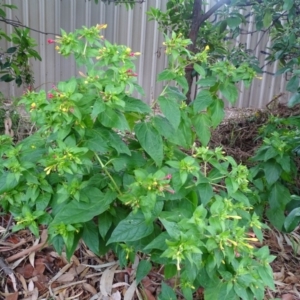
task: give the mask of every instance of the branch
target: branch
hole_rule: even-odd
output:
[[[232,1],[230,0],[222,0],[218,2],[212,7],[204,14],[201,16],[201,20],[200,24],[201,24],[205,21],[216,11],[222,6],[226,4],[228,4]]]
[[[26,28],[32,31],[40,33],[45,35],[49,35],[62,36],[59,34],[49,32],[45,32],[34,29],[30,27],[24,25],[19,21],[17,21],[0,17],[0,22],[3,22],[7,24],[17,28],[19,27]]]

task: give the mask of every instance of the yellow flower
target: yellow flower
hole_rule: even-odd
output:
[[[61,47],[57,46],[56,45],[55,50],[59,50],[60,48]]]
[[[210,50],[210,49],[209,45],[206,45],[204,50],[206,51]]]
[[[97,24],[96,27],[98,30],[105,29],[107,28],[107,24]]]

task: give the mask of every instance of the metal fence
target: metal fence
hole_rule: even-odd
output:
[[[146,95],[144,101],[150,103],[157,97],[162,89],[162,83],[156,83],[156,75],[166,67],[167,62],[162,45],[163,39],[162,35],[158,30],[158,25],[155,21],[148,22],[146,12],[151,7],[165,9],[167,0],[147,0],[143,3],[135,5],[134,10],[127,10],[123,5],[106,4],[100,1],[97,5],[93,0],[5,0],[5,4],[15,4],[19,10],[7,11],[7,18],[21,21],[25,26],[49,33],[48,35],[32,31],[31,34],[38,42],[37,50],[42,58],[42,62],[36,61],[31,61],[35,79],[35,87],[46,89],[50,89],[52,85],[76,75],[78,71],[73,58],[67,59],[59,56],[52,45],[47,45],[47,39],[52,38],[59,33],[61,28],[68,32],[83,26],[91,26],[97,24],[109,24],[104,33],[106,39],[113,43],[124,44],[137,51],[142,53],[137,62],[138,83],[144,88]],[[236,107],[263,107],[277,95],[285,90],[286,81],[284,77],[276,77],[264,73],[261,79],[255,79],[250,89],[245,89],[243,85],[239,85],[240,94]],[[268,34],[258,33],[250,35],[242,35],[237,38],[236,43],[243,43],[249,48],[255,49],[255,54],[259,56],[262,64],[264,56],[259,52],[266,49],[269,42]],[[16,87],[14,83],[8,84],[0,82],[0,90],[8,97],[20,96],[22,89]],[[0,27],[10,34],[13,29],[10,25],[0,22]],[[277,65],[266,67],[267,72],[275,73]],[[250,18],[249,31],[253,31],[253,20]],[[286,101],[288,93],[281,97],[281,101]],[[1,40],[0,44],[3,48],[8,46]],[[207,8],[215,3],[215,0],[211,0]]]

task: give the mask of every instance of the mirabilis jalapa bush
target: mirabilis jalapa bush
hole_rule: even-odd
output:
[[[98,34],[107,25],[99,25],[69,33],[62,31],[62,37],[55,39],[57,52],[64,56],[73,54],[79,66],[85,66],[85,71],[79,72],[80,76],[60,83],[48,93],[29,91],[21,100],[30,113],[32,121],[38,126],[39,130],[16,145],[12,145],[11,137],[1,136],[1,171],[0,183],[1,205],[4,210],[13,214],[16,220],[15,231],[27,227],[35,234],[39,236],[39,225],[48,225],[49,242],[59,252],[65,251],[70,259],[80,239],[96,254],[101,255],[112,249],[118,256],[122,267],[132,260],[138,251],[143,258],[138,269],[137,283],[148,273],[152,263],[164,264],[165,279],[178,275],[178,283],[186,299],[192,299],[192,293],[199,287],[204,287],[205,299],[263,299],[265,285],[274,288],[270,263],[273,259],[267,247],[256,249],[250,241],[262,240],[261,223],[249,205],[248,171],[245,166],[237,164],[232,157],[226,156],[221,148],[209,149],[210,131],[220,123],[224,115],[224,102],[217,97],[219,92],[232,103],[236,100],[237,94],[235,83],[242,80],[247,85],[256,74],[245,64],[237,68],[225,61],[208,64],[209,47],[194,55],[185,48],[191,42],[175,34],[165,40],[166,52],[169,56],[170,66],[157,77],[161,81],[175,81],[177,86],[172,88],[168,83],[156,101],[164,115],[156,115],[148,105],[132,96],[133,91],[143,94],[141,87],[137,86],[134,60],[140,53],[134,53],[130,48],[110,43]],[[202,77],[197,83],[201,89],[193,104],[186,106],[185,93],[188,87],[184,75],[184,68],[191,63]],[[175,292],[163,284],[161,297],[165,294],[176,300]]]

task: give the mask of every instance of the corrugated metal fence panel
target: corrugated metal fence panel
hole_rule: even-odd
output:
[[[162,83],[156,83],[156,75],[163,70],[168,63],[162,47],[163,38],[157,27],[157,23],[153,21],[147,22],[146,11],[152,6],[165,10],[166,0],[148,0],[144,3],[135,5],[134,10],[128,10],[123,6],[108,5],[102,2],[95,4],[93,0],[53,0],[49,1],[41,0],[5,0],[5,4],[15,4],[19,10],[7,10],[8,18],[21,21],[25,25],[43,32],[54,33],[46,35],[32,31],[31,36],[36,39],[38,44],[37,49],[42,58],[42,62],[32,60],[32,65],[35,76],[35,88],[41,88],[50,89],[52,85],[76,75],[78,71],[73,58],[64,59],[55,52],[53,44],[47,45],[47,39],[52,38],[59,33],[61,28],[68,32],[81,27],[107,23],[108,27],[104,32],[105,38],[114,43],[126,44],[134,50],[143,53],[136,61],[139,84],[143,86],[146,94],[144,101],[151,103],[159,94],[162,89]],[[286,82],[284,77],[275,77],[264,73],[261,79],[255,79],[250,89],[245,89],[243,85],[239,85],[240,94],[236,107],[263,107],[275,96],[284,91]],[[255,54],[260,55],[262,65],[264,56],[259,51],[265,50],[269,40],[266,33],[262,38],[262,33],[255,33],[251,35],[240,35],[235,42],[246,44],[246,48],[255,48]],[[23,92],[13,84],[0,83],[0,89],[8,97],[18,96]],[[9,33],[13,32],[12,27],[0,22],[0,26]],[[267,67],[266,71],[275,73],[276,65]],[[248,31],[253,31],[253,19],[250,19]],[[216,0],[211,0],[207,9],[215,4]],[[1,40],[0,44],[4,49],[8,46]],[[287,94],[280,99],[288,98]],[[261,38],[259,45],[255,47]]]
[[[98,24],[108,24],[107,29],[103,33],[106,39],[113,43],[117,43],[126,45],[132,48],[136,52],[141,52],[142,54],[136,61],[136,67],[138,75],[138,83],[144,87],[146,96],[144,100],[150,104],[162,88],[162,83],[156,83],[156,74],[164,69],[166,62],[166,57],[163,55],[158,55],[163,40],[162,35],[158,30],[156,22],[147,22],[146,11],[152,6],[164,9],[167,0],[147,0],[146,3],[136,4],[133,10],[127,10],[123,5],[106,4],[100,1],[99,4],[95,4],[94,0],[53,0],[49,1],[41,0],[6,0],[5,4],[13,4],[17,6],[19,10],[7,11],[7,17],[11,19],[18,20],[28,27],[36,29],[43,32],[54,33],[46,35],[32,31],[31,36],[36,39],[38,45],[36,49],[42,58],[42,62],[33,60],[31,62],[35,78],[35,88],[44,88],[48,90],[59,81],[67,79],[79,73],[72,57],[67,59],[59,56],[54,49],[55,45],[47,45],[47,38],[54,38],[55,34],[59,34],[61,28],[68,32],[83,26],[90,26]],[[4,83],[0,83],[0,90],[8,97],[18,96],[22,93],[22,89],[18,89],[14,83],[8,84]],[[1,22],[0,26],[9,33],[13,31],[12,27]],[[9,46],[2,40],[0,44],[4,49]]]

